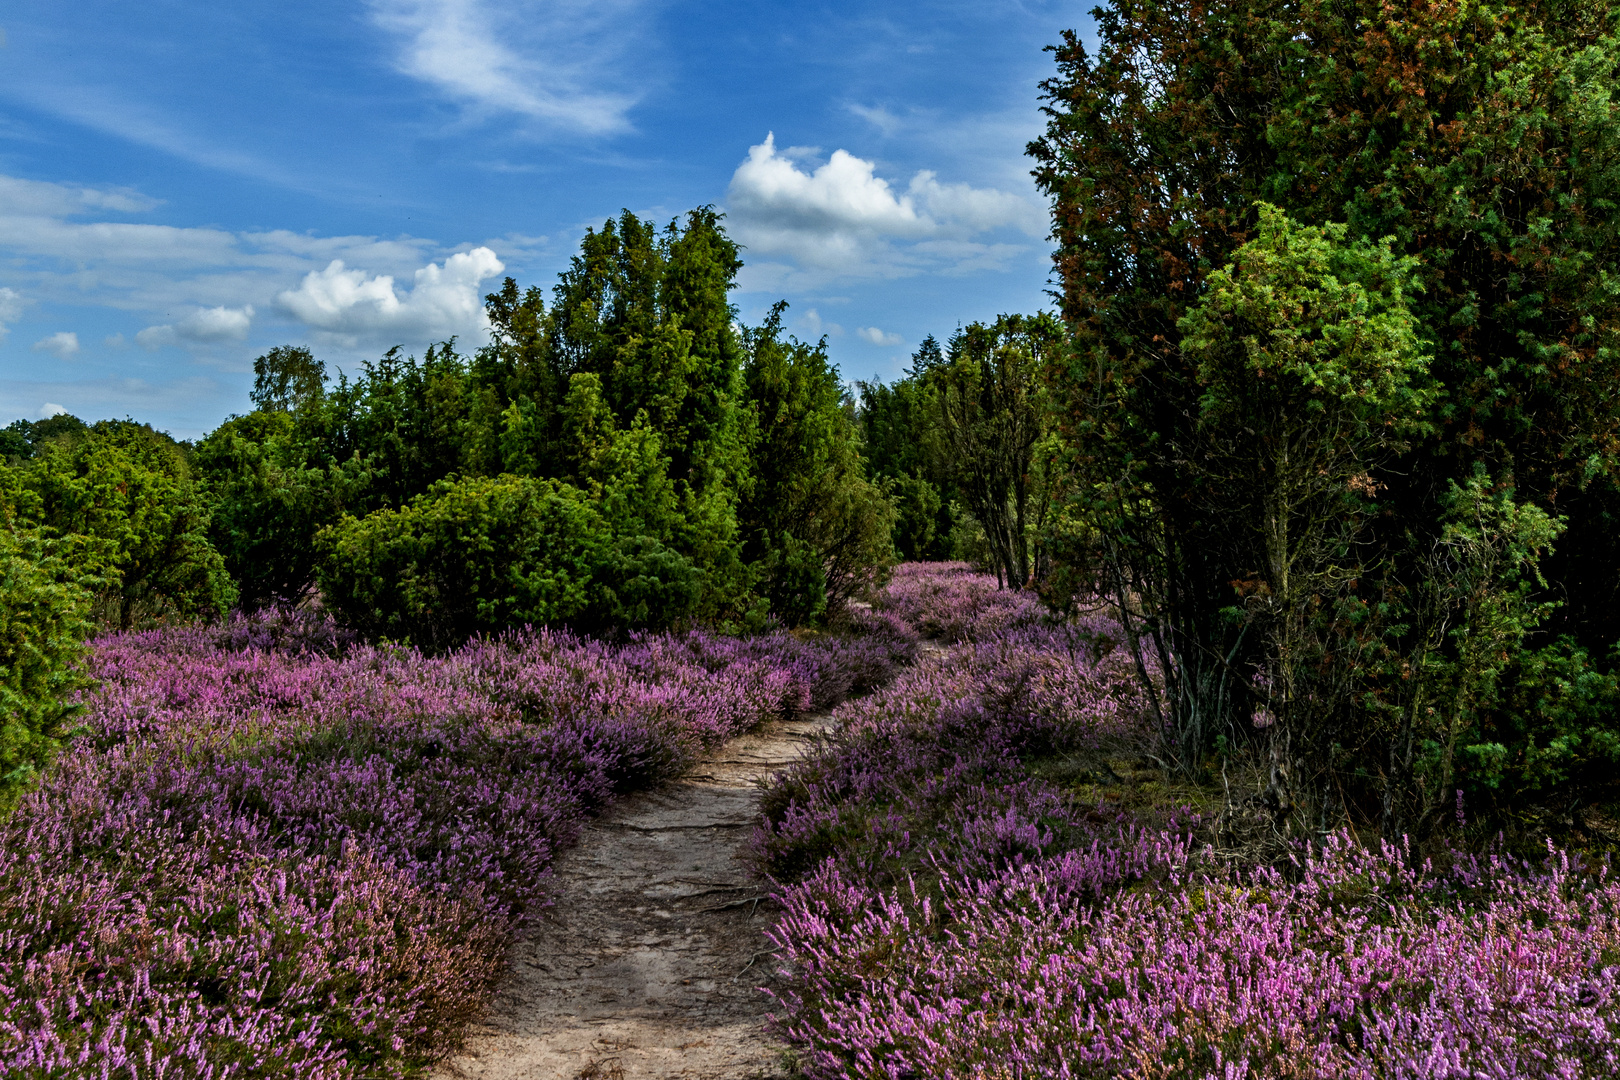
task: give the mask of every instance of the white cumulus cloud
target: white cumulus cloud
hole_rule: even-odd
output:
[[[399,40],[398,68],[478,110],[517,114],[551,125],[590,134],[611,133],[628,129],[626,114],[637,100],[630,68],[619,61],[622,51],[635,35],[637,0],[507,0],[504,4],[479,0],[369,0],[375,23]]]
[[[972,269],[995,265],[1028,248],[1024,243],[985,240],[985,234],[1012,231],[1036,238],[1045,230],[1044,212],[1025,197],[995,189],[942,183],[933,171],[918,171],[903,189],[878,175],[876,164],[840,149],[814,168],[800,164],[807,153],[794,149],[778,150],[772,134],[763,143],[750,148],[747,158],[735,171],[728,190],[728,214],[736,236],[752,254],[788,259],[800,279],[822,281],[840,277],[897,277],[930,270]]]
[[[69,359],[77,354],[80,350],[80,345],[75,332],[61,331],[33,343],[33,350],[50,353],[63,360]]]
[[[61,405],[56,403],[47,401],[41,407],[38,412],[38,419],[42,420],[47,419],[53,416],[66,414],[68,410]]]
[[[145,347],[150,348],[183,343],[208,344],[226,341],[241,341],[245,339],[251,326],[254,310],[252,304],[236,308],[223,306],[200,309],[178,323],[150,326],[135,335],[135,341]]]
[[[332,260],[325,269],[308,273],[297,288],[281,292],[276,300],[284,311],[311,328],[350,340],[361,336],[414,335],[433,337],[481,333],[487,325],[480,285],[503,271],[505,266],[491,249],[483,246],[448,257],[442,265],[433,262],[415,272],[413,288],[401,295],[391,275],[370,275],[359,269],[349,269],[341,258]]]
[[[855,331],[858,337],[875,345],[886,346],[896,346],[901,344],[903,340],[899,334],[884,331],[876,327],[860,327]]]

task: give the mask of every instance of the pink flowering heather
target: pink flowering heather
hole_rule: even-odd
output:
[[[994,577],[972,570],[968,563],[907,563],[897,567],[875,606],[896,615],[921,634],[948,642],[972,640],[1008,629],[1042,624],[1048,621],[1045,610],[1034,593],[998,588]]]
[[[1465,860],[1448,873],[1410,869],[1406,851],[1367,852],[1340,836],[1286,875],[1269,869],[1245,874],[1197,868],[1184,839],[1139,835],[1033,860],[984,877],[945,877],[937,895],[867,886],[831,863],[787,894],[787,912],[775,931],[794,968],[792,988],[781,996],[780,1031],[803,1048],[808,1072],[815,1077],[1402,1077],[1610,1077],[1620,1073],[1620,885],[1601,873],[1577,873],[1556,856],[1540,869],[1501,860]]]
[[[1620,890],[1603,867],[1574,867],[1557,851],[1542,865],[1458,854],[1440,871],[1399,848],[1370,852],[1338,834],[1281,868],[1234,868],[1194,842],[1196,817],[1151,827],[1076,800],[1069,790],[1042,779],[1041,762],[1083,762],[1150,736],[1116,629],[1103,618],[1057,627],[961,568],[903,567],[882,606],[959,645],[942,656],[926,656],[884,690],[840,708],[841,728],[813,755],[777,779],[765,796],[766,819],[754,839],[760,864],[779,881],[785,912],[774,932],[785,978],[774,1021],[812,1078],[1170,1077],[1247,1078],[1613,1077],[1620,1072]]]
[[[985,861],[1036,854],[1097,816],[1095,808],[1072,808],[1054,787],[1027,775],[1026,761],[1095,753],[1141,739],[1139,686],[1112,621],[1097,616],[1067,626],[1038,625],[1021,618],[1015,628],[992,631],[963,624],[969,643],[925,657],[882,690],[839,707],[837,731],[816,751],[778,776],[764,795],[764,821],[753,842],[760,867],[778,880],[791,880],[833,858],[877,881],[889,880],[895,871],[925,857]],[[976,591],[983,582],[949,567],[943,580],[965,582]],[[989,609],[998,621],[1005,608]]]
[[[514,931],[541,905],[552,855],[575,838],[580,820],[616,794],[676,774],[702,746],[885,682],[915,646],[891,624],[874,617],[863,636],[801,640],[781,633],[740,640],[701,633],[638,637],[617,646],[545,630],[472,645],[443,657],[357,645],[321,621],[272,613],[211,629],[170,630],[102,639],[92,659],[101,687],[90,697],[83,731],[48,779],[0,829],[0,1077],[348,1077],[397,1075],[442,1053],[481,1006]]]

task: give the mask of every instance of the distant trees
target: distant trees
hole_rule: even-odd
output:
[[[952,337],[945,362],[930,366],[922,377],[936,407],[940,450],[945,456],[946,468],[965,505],[984,530],[995,573],[1008,584],[1020,588],[1033,584],[1032,537],[1041,528],[1047,490],[1035,473],[1035,449],[1045,429],[1042,373],[1064,337],[1058,320],[1045,314],[1035,316],[1003,315],[993,325],[971,324]]]
[[[1003,315],[992,324],[974,323],[955,332],[943,350],[931,336],[920,347],[906,376],[892,385],[861,383],[861,422],[871,471],[885,482],[896,505],[895,545],[907,557],[972,557],[977,553],[962,549],[971,532],[987,566],[1007,587],[1022,588],[1035,584],[1052,488],[1051,461],[1036,452],[1050,430],[1043,376],[1065,336],[1054,316]]]
[[[311,404],[324,395],[326,379],[325,366],[305,347],[280,346],[257,358],[254,363],[255,384],[249,395],[257,410],[271,412],[289,412],[299,407]]]
[[[550,296],[508,280],[486,299],[493,340],[468,357],[447,341],[417,359],[396,349],[333,383],[305,349],[274,349],[255,364],[254,413],[228,421],[199,444],[197,458],[217,499],[212,536],[249,604],[296,599],[316,584],[341,614],[368,631],[443,648],[460,636],[525,621],[565,621],[596,626],[661,626],[705,619],[750,626],[768,612],[790,623],[816,620],[883,572],[891,557],[888,499],[863,475],[858,438],[825,349],[780,338],[779,312],[757,331],[739,327],[727,297],[741,262],[716,213],[705,207],[662,229],[627,212],[589,232]]]
[[[956,494],[937,444],[938,435],[934,400],[922,382],[922,375],[943,362],[943,353],[936,339],[930,335],[920,344],[904,377],[890,384],[875,381],[858,383],[858,420],[869,474],[887,487],[896,511],[893,539],[897,554],[905,560],[952,558],[952,502]]]

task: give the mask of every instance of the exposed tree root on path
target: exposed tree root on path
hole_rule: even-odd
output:
[[[646,1080],[668,1078],[730,1080],[781,1075],[781,1049],[762,1030],[770,999],[759,990],[775,978],[763,930],[769,924],[760,889],[743,862],[744,846],[758,817],[756,780],[795,759],[805,739],[831,724],[826,717],[771,725],[732,741],[668,788],[627,799],[587,826],[578,844],[555,862],[557,903],[536,931],[512,949],[511,968],[484,1022],[470,1033],[464,1050],[438,1071],[444,1080]]]

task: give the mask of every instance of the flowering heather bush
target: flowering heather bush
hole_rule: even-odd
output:
[[[948,877],[938,897],[870,887],[831,864],[787,894],[788,911],[775,932],[797,972],[792,990],[781,996],[780,1030],[804,1048],[807,1071],[815,1077],[1495,1077],[1608,1077],[1620,1070],[1619,885],[1602,874],[1576,873],[1556,857],[1539,869],[1502,860],[1463,860],[1448,873],[1408,869],[1407,851],[1366,852],[1340,836],[1288,876],[1267,869],[1242,875],[1197,867],[1183,839],[1138,834],[1039,859],[986,877]]]
[[[1032,592],[998,589],[994,578],[972,570],[967,563],[905,563],[896,568],[889,584],[873,606],[896,615],[922,635],[951,642],[974,640],[1006,630],[1039,625],[1050,621],[1044,607]]]
[[[640,637],[618,646],[545,631],[474,644],[444,657],[360,646],[319,620],[273,613],[216,627],[125,635],[98,641],[92,662],[102,687],[89,698],[86,729],[47,780],[0,829],[0,1076],[226,1077],[394,1075],[436,1055],[480,1006],[513,932],[542,901],[548,863],[586,815],[615,794],[675,774],[704,746],[776,717],[819,706],[888,679],[915,644],[884,623],[864,639],[726,638],[705,634]]]
[[[903,568],[883,606],[964,645],[922,660],[883,691],[840,708],[841,729],[769,789],[757,857],[780,883],[785,912],[774,933],[788,979],[775,1020],[811,1078],[1058,1077],[1606,1077],[1620,1074],[1620,889],[1603,868],[1573,868],[1555,851],[1544,866],[1458,855],[1439,871],[1401,850],[1367,851],[1340,835],[1282,868],[1232,868],[1195,843],[1196,817],[1171,815],[1155,827],[1078,800],[1036,763],[1106,760],[1107,750],[1143,737],[1135,685],[1106,620],[1056,627],[1019,615],[1016,603],[982,599],[991,584],[958,571]]]
[[[780,881],[795,879],[831,857],[874,880],[887,881],[924,858],[986,862],[1042,851],[1098,814],[1093,807],[1072,807],[1054,786],[1028,775],[1029,760],[1092,755],[1137,737],[1139,689],[1121,652],[1112,647],[1109,622],[1097,618],[1081,625],[1007,630],[921,661],[884,689],[839,708],[837,730],[813,753],[778,776],[764,795],[764,821],[754,840],[760,867]]]

